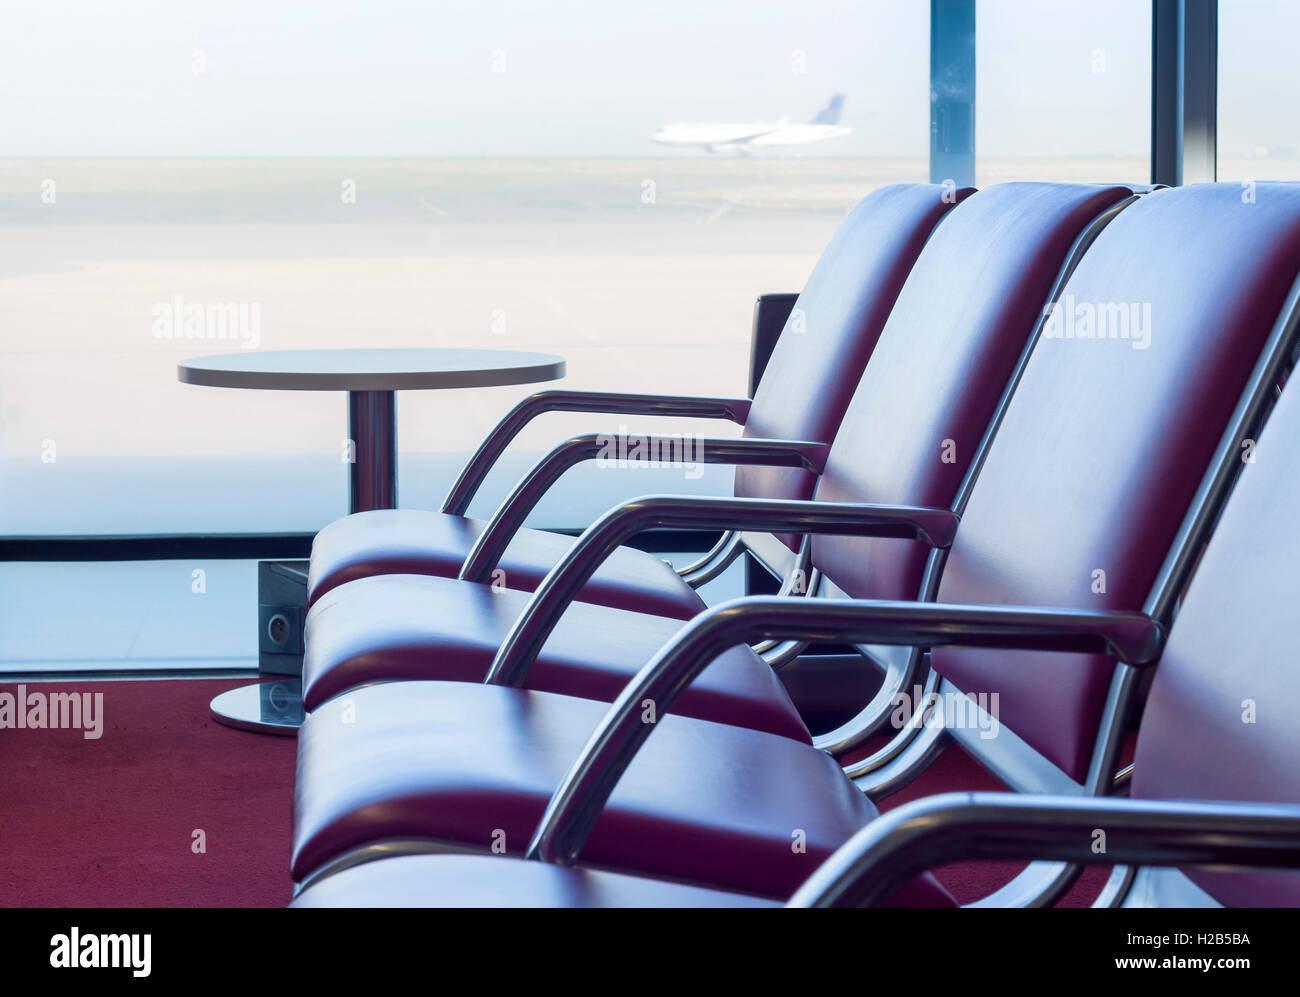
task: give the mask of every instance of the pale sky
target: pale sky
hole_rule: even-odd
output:
[[[668,121],[809,120],[834,91],[847,94],[844,120],[854,135],[817,148],[825,154],[924,157],[928,140],[928,0],[657,0],[652,4],[613,0],[403,2],[399,0],[0,0],[0,156],[415,155],[645,155],[657,152],[646,136]],[[978,150],[987,155],[1143,155],[1148,147],[1149,0],[978,0]],[[1292,49],[1300,27],[1300,7],[1281,0],[1221,0],[1223,81],[1222,145],[1294,144],[1300,100]]]

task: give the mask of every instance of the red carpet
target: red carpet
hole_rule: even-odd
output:
[[[30,683],[29,691],[103,693],[104,724],[100,740],[86,740],[80,730],[0,729],[0,906],[218,906],[284,906],[292,896],[288,871],[296,739],[255,735],[226,728],[210,720],[207,704],[215,694],[245,683],[234,680],[163,680],[64,684]],[[885,810],[922,795],[953,790],[1002,789],[996,781],[960,751],[949,750],[914,784],[885,802]],[[938,869],[939,878],[961,903],[977,899],[1012,877],[1015,865],[980,863]],[[1088,871],[1064,902],[1072,907],[1090,902],[1104,882],[1107,869]],[[194,831],[204,831],[207,853],[193,852]],[[15,685],[5,684],[0,691],[14,693]]]
[[[85,740],[80,730],[0,729],[0,906],[284,906],[292,896],[288,870],[296,739],[247,734],[213,723],[207,707],[212,696],[247,681],[167,680],[81,683],[29,683],[29,691],[103,693],[104,731],[99,740]],[[191,850],[195,829],[206,834],[206,855]],[[0,692],[15,693],[15,685],[4,684]]]

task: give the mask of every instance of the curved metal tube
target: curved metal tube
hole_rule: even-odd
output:
[[[722,533],[716,542],[696,560],[676,570],[679,576],[686,579],[691,575],[709,567],[710,563],[731,545],[734,538],[734,531],[727,531]]]
[[[795,563],[782,579],[778,594],[784,597],[816,597],[824,577],[818,569],[811,567],[811,536],[804,535],[796,555]],[[793,660],[809,645],[803,641],[764,641],[754,646],[754,650],[770,667],[779,668]],[[794,592],[796,580],[803,578],[806,584],[802,592]]]
[[[957,644],[971,646],[1109,653],[1139,665],[1153,662],[1163,645],[1163,630],[1141,613],[992,606],[964,606],[883,601],[748,598],[727,602],[696,617],[625,686],[552,796],[527,852],[529,857],[564,863],[575,862],[606,800],[654,726],[641,720],[646,701],[654,704],[656,716],[666,714],[681,691],[720,654],[733,646],[768,638],[936,645]]]
[[[554,390],[536,393],[522,400],[504,416],[482,442],[467,462],[444,500],[441,512],[463,516],[487,474],[524,426],[540,414],[553,411],[721,419],[744,425],[752,402],[744,398],[681,396],[589,391]]]
[[[870,701],[845,723],[815,739],[814,744],[838,757],[856,749],[877,734],[881,733],[890,716],[895,695],[921,681],[925,681],[928,665],[921,650],[913,647],[905,657],[892,657],[884,662],[885,670],[880,687]],[[917,601],[932,601],[936,599],[943,568],[948,553],[947,549],[937,548],[931,551],[927,559]],[[872,657],[871,647],[859,646],[859,652]],[[960,515],[960,508],[954,503],[954,511]],[[875,751],[872,758],[880,756],[881,751]]]
[[[877,802],[908,784],[944,750],[949,740],[948,732],[941,726],[922,723],[923,714],[914,714],[911,720],[898,729],[886,745],[870,756],[855,763],[843,766],[845,773],[870,799]],[[923,689],[923,702],[929,702],[939,688],[940,680],[936,673],[931,672]],[[815,739],[814,747],[822,747]]]
[[[1294,805],[1193,802],[1038,796],[1001,793],[946,793],[917,800],[877,818],[833,854],[791,897],[789,907],[865,906],[880,903],[920,872],[949,862],[979,860],[1049,860],[1085,864],[1195,865],[1203,864],[1290,868],[1300,865],[1300,807]],[[1096,829],[1108,832],[1105,852],[1093,851]]]
[[[802,654],[810,645],[808,641],[782,641],[780,642],[769,642],[763,650],[754,649],[761,659],[771,668],[778,671],[792,662]]]
[[[1135,867],[1126,865],[1119,865],[1113,869],[1100,893],[1094,901],[1093,906],[1099,908],[1117,908],[1122,905],[1132,885],[1137,871]]]
[[[612,436],[606,434],[585,434],[565,441],[539,460],[519,482],[478,537],[458,576],[461,580],[484,583],[488,581],[510,541],[522,526],[527,516],[550,488],[568,469],[583,461],[600,458],[607,449]],[[748,464],[805,468],[820,473],[828,448],[827,444],[809,442],[742,438],[732,439],[703,438],[694,442],[695,460],[705,463]],[[681,442],[681,438],[642,436],[648,449],[661,451]]]
[[[784,641],[765,641],[755,646],[754,650],[770,668],[779,670],[797,658],[810,645],[808,641],[800,640],[788,640]],[[780,594],[788,598],[817,598],[820,590],[823,577],[819,569],[813,568],[808,574],[806,590],[802,593],[793,593],[793,580],[794,572],[783,582]],[[811,562],[809,546],[806,542],[801,546],[800,560],[794,571],[805,570]]]
[[[843,724],[814,738],[814,745],[838,757],[850,752],[882,729],[889,720],[897,694],[915,684],[921,671],[922,653],[914,648],[902,664],[888,663],[880,687],[870,701]],[[882,764],[895,754],[892,741],[858,762],[853,768],[855,774],[860,774]],[[938,683],[931,672],[926,675],[927,686]],[[933,690],[927,687],[927,694]]]
[[[745,553],[745,545],[740,534],[733,531],[725,531],[720,542],[721,547],[715,546],[712,563],[704,564],[702,560],[695,563],[696,570],[687,576],[684,570],[678,573],[691,588],[698,588],[717,578],[741,556]]]
[[[530,667],[566,609],[603,561],[629,537],[654,528],[714,528],[727,525],[771,531],[788,530],[921,539],[934,545],[950,543],[958,520],[948,510],[809,501],[666,496],[649,496],[614,508],[587,530],[543,579],[501,644],[485,679],[486,683],[522,686]]]

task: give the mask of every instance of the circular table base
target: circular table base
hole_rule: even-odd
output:
[[[250,685],[230,690],[215,697],[210,704],[211,717],[217,722],[230,727],[253,732],[295,737],[304,717],[301,699],[301,679],[288,677],[283,679]]]

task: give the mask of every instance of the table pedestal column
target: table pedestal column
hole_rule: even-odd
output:
[[[353,391],[348,394],[349,414],[349,438],[351,445],[349,472],[350,512],[397,508],[397,462],[395,393],[391,391]]]
[[[351,445],[349,472],[349,507],[351,512],[396,508],[397,461],[395,395],[392,391],[349,391],[349,438]],[[211,704],[211,714],[216,721],[225,725],[259,733],[295,735],[303,719],[300,678],[286,677],[278,680],[231,690],[214,698]]]

